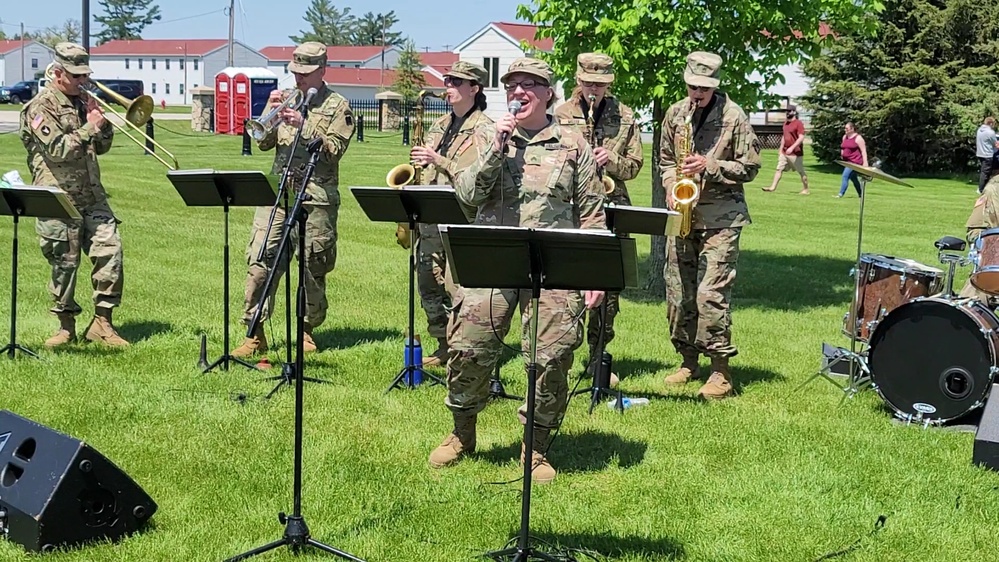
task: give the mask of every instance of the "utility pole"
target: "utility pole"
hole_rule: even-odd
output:
[[[90,37],[90,0],[83,0],[82,4],[81,35],[82,45],[88,53],[90,49],[89,45]]]
[[[26,42],[24,33],[24,25],[22,21],[20,25],[21,51],[21,81],[25,81],[25,58]]]
[[[381,44],[381,61],[380,82],[380,86],[384,87],[385,54],[385,19],[381,17],[381,29],[382,33]]]
[[[235,0],[230,0],[229,13],[229,32],[228,55],[228,66],[232,67],[234,63],[234,6]]]
[[[449,44],[445,44],[444,43],[443,48],[445,51],[450,51],[451,49],[450,50],[451,45]]]

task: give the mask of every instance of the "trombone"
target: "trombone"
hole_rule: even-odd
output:
[[[152,117],[154,103],[151,96],[143,95],[131,100],[114,91],[97,81],[89,79],[83,90],[92,98],[107,112],[121,118],[128,127],[133,129],[145,139],[146,143],[150,143],[168,156],[173,161],[172,165],[161,157],[154,151],[147,148],[146,144],[132,136],[126,128],[108,118],[108,122],[116,129],[157,159],[161,163],[172,171],[179,170],[179,164],[175,156],[141,129]],[[117,112],[95,92],[85,88],[90,85],[101,91],[125,109],[125,116],[121,115]],[[55,80],[54,71],[55,63],[50,63],[47,67],[44,76],[50,83]]]

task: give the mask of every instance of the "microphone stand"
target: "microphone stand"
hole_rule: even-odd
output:
[[[267,245],[279,205],[282,205],[285,212],[285,225],[291,224],[288,220],[289,216],[287,183],[290,176],[291,162],[301,138],[308,111],[308,106],[315,94],[315,90],[311,88],[302,104],[302,119],[297,129],[291,145],[289,160],[283,170],[275,203],[272,207],[257,259],[258,263],[264,261]],[[263,379],[280,381],[265,398],[270,399],[285,383],[290,386],[293,382],[292,357],[291,311],[290,264],[290,257],[283,265],[286,281],[285,287],[286,305],[285,315],[286,327],[286,359],[282,366],[281,374]],[[248,327],[246,337],[251,337],[260,320],[263,307],[268,299],[272,285],[272,279],[277,268],[281,266],[280,252],[271,265],[257,309]],[[300,191],[304,193],[309,177],[304,177]],[[311,382],[323,383],[327,381],[314,378],[305,378]],[[300,253],[299,260],[304,259],[304,254]]]
[[[325,552],[355,562],[365,562],[361,559],[311,538],[310,531],[301,513],[302,495],[302,464],[304,369],[304,347],[303,342],[305,307],[305,262],[300,259],[298,269],[299,276],[296,303],[297,328],[295,376],[295,431],[293,512],[290,516],[279,512],[278,520],[286,527],[282,538],[229,559],[225,562],[236,562],[287,545],[296,555],[308,545]],[[279,258],[285,253],[290,245],[291,230],[297,223],[299,256],[302,256],[305,249],[305,229],[307,214],[302,205],[309,197],[304,188],[299,191],[291,212],[286,218],[278,251]],[[322,143],[322,139],[314,139],[308,142],[308,150],[311,155],[304,173],[305,183],[313,173]],[[273,275],[268,278],[268,282],[273,281]]]

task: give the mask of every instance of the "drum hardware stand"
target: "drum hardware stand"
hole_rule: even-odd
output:
[[[313,539],[301,511],[302,495],[302,457],[304,372],[304,343],[303,338],[305,323],[305,260],[300,258],[298,268],[298,286],[296,298],[297,333],[296,348],[296,362],[294,366],[286,365],[286,369],[293,369],[295,377],[294,496],[293,514],[278,513],[278,521],[285,526],[284,537],[231,558],[225,562],[237,562],[275,549],[286,544],[296,555],[309,546],[354,562],[365,562],[361,559]],[[278,261],[289,250],[291,229],[297,224],[299,255],[304,258],[306,216],[302,204],[309,197],[304,188],[299,191],[291,212],[286,216],[285,225],[277,252]],[[313,172],[322,146],[321,138],[309,142],[308,147],[311,156],[304,173],[303,186]],[[270,270],[264,289],[266,295],[275,280],[277,267]],[[251,326],[258,320],[263,307],[259,305]]]
[[[955,271],[957,265],[965,266],[975,261],[977,254],[973,249],[966,258],[956,253],[948,253],[948,250],[958,252],[963,251],[966,247],[965,241],[955,237],[946,236],[937,241],[935,244],[939,251],[938,256],[940,262],[948,266],[948,270],[945,285],[945,297],[952,298],[955,296],[953,289],[953,282]]]

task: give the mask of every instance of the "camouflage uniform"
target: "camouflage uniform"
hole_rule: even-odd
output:
[[[464,203],[478,208],[475,224],[546,228],[605,229],[602,192],[595,178],[595,164],[591,149],[580,133],[552,121],[529,139],[520,128],[512,133],[502,153],[494,148],[495,126],[483,127],[476,135],[478,160],[454,179],[458,197]],[[490,374],[497,362],[515,310],[520,308],[522,319],[522,349],[527,361],[530,348],[530,291],[458,288],[448,336],[451,352],[447,376],[449,393],[445,403],[457,415],[474,416],[486,406]],[[545,433],[559,425],[567,404],[567,373],[573,361],[573,352],[582,342],[581,314],[585,307],[582,295],[578,291],[546,290],[541,293],[539,306],[535,427]],[[551,83],[552,73],[547,64],[534,59],[522,58],[513,62],[503,80],[513,73],[527,73]],[[535,438],[535,451],[545,449],[545,443]],[[527,408],[522,405],[520,411],[522,419]]]
[[[110,329],[110,310],[120,305],[123,282],[122,247],[116,219],[107,200],[97,157],[108,152],[113,144],[114,128],[108,121],[99,129],[88,123],[86,95],[68,96],[53,84],[41,90],[21,111],[19,136],[27,152],[27,162],[35,185],[60,187],[82,216],[82,220],[67,220],[52,218],[38,218],[36,224],[42,252],[52,268],[48,289],[55,303],[50,311],[61,318],[69,340],[75,339],[75,332],[69,329],[73,318],[83,311],[75,299],[76,278],[81,259],[81,251],[88,255],[93,265],[91,276],[96,315],[106,317]],[[74,74],[90,74],[89,58],[82,46],[61,42],[56,49],[56,60],[66,72]]]
[[[446,265],[446,256],[438,225],[434,224],[420,224],[418,228],[417,259],[417,282],[423,308],[427,316],[429,335],[445,343],[448,318],[447,312],[451,306],[451,296],[446,289],[445,277]],[[473,148],[474,133],[478,128],[493,122],[481,110],[474,107],[458,126],[458,131],[445,150],[441,153],[441,143],[454,120],[458,118],[453,112],[437,120],[430,128],[426,136],[424,146],[438,152],[442,158],[442,163],[427,167],[423,182],[428,185],[454,185],[453,176],[470,165],[478,155]],[[487,80],[487,73],[483,67],[464,61],[457,61],[444,76],[451,76],[484,84]],[[474,209],[468,209],[469,217],[474,216]]]
[[[743,185],[756,177],[760,167],[760,146],[744,111],[723,93],[716,91],[707,115],[702,115],[703,109],[696,109],[693,116],[692,152],[707,156],[706,169],[694,179],[702,188],[692,215],[692,230],[686,238],[670,237],[667,244],[667,265],[665,269],[671,337],[674,346],[684,358],[684,366],[696,377],[697,358],[700,353],[712,357],[713,371],[728,379],[727,359],[738,353],[731,341],[730,298],[736,274],[741,228],[751,223]],[[660,159],[662,184],[668,192],[677,179],[678,169],[674,149],[680,137],[691,100],[687,98],[669,107],[663,122]],[[721,57],[708,53],[693,53],[689,56],[685,79],[689,85],[717,88]]]
[[[327,86],[320,88],[310,104],[296,152],[291,155],[291,147],[297,132],[297,128],[282,122],[257,143],[261,151],[276,150],[272,173],[279,176],[290,166],[289,199],[293,201],[301,187],[302,174],[310,156],[306,148],[310,139],[323,138],[323,146],[314,171],[305,189],[310,198],[303,206],[307,213],[306,228],[306,277],[305,282],[306,302],[305,321],[309,331],[325,322],[328,307],[325,278],[335,267],[337,252],[337,222],[340,199],[338,188],[340,160],[348,148],[354,129],[352,113],[347,100]],[[283,210],[278,208],[267,241],[263,239],[271,209],[263,207],[256,210],[247,251],[248,268],[243,322],[248,325],[262,299],[262,293],[269,268],[275,261],[285,216]],[[326,65],[326,46],[310,41],[296,48],[289,71],[307,73]],[[261,321],[269,318],[277,285],[276,281],[264,304]],[[297,234],[292,232],[292,252],[297,248]],[[262,245],[266,248],[263,261],[257,260]],[[279,280],[285,266],[282,262],[277,275]]]
[[[636,178],[643,165],[642,144],[634,112],[611,95],[605,95],[601,110],[589,106],[579,93],[556,108],[554,114],[560,125],[573,128],[591,142],[591,147],[601,146],[608,150],[610,157],[602,173],[614,180],[615,190],[606,197],[606,201],[621,205],[632,205],[625,182]],[[576,78],[581,81],[611,84],[614,80],[613,61],[609,56],[597,53],[583,53],[578,56]],[[606,296],[606,322],[604,330],[604,345],[614,340],[614,321],[619,310],[619,292],[608,292]],[[598,309],[588,312],[587,335],[591,359],[599,338],[600,317]],[[594,137],[599,144],[593,145]]]
[[[967,240],[970,245],[975,245],[982,231],[993,228],[999,228],[999,175],[991,178],[985,186],[981,195],[977,198],[972,212],[966,224],[967,230]],[[975,298],[994,309],[999,305],[999,297],[988,294],[976,288],[969,279],[959,294],[961,298]]]

